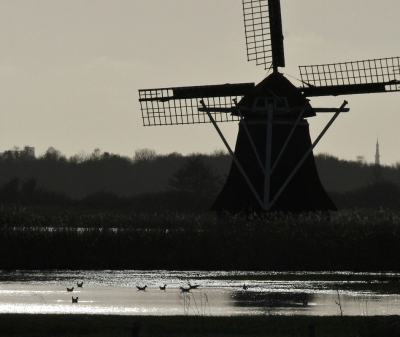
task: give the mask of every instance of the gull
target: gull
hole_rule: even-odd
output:
[[[191,290],[192,289],[196,289],[201,285],[196,284],[198,285],[191,285],[188,281],[188,284]]]

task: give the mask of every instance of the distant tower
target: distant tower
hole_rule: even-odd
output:
[[[378,137],[377,139],[376,148],[375,161],[375,165],[380,165],[380,159],[379,148]]]
[[[373,173],[376,184],[377,183],[381,182],[382,176],[382,168],[380,164],[380,163],[379,144],[378,139],[377,137],[376,147],[375,162]]]

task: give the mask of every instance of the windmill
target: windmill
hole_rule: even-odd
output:
[[[312,151],[322,137],[341,112],[349,111],[345,100],[339,108],[316,108],[311,106],[309,97],[375,93],[400,91],[400,57],[305,66],[300,66],[301,87],[295,87],[278,69],[285,66],[280,0],[242,0],[248,62],[253,61],[271,73],[258,84],[246,83],[149,89],[139,90],[139,98],[144,126],[206,123],[211,122],[224,143],[233,160],[226,182],[211,208],[219,213],[286,211],[296,212],[315,211],[331,211],[336,209],[320,182]],[[334,114],[313,143],[310,138],[308,118],[314,117],[318,113],[332,113]],[[219,122],[238,121],[239,129],[235,149],[232,150],[218,126]]]

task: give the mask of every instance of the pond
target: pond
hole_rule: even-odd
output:
[[[392,273],[383,274],[338,272],[327,273],[307,272],[250,272],[228,271],[12,271],[0,271],[0,313],[49,313],[140,315],[211,315],[215,316],[238,315],[373,315],[400,315],[400,288],[399,275]],[[200,286],[187,292],[182,292],[180,287],[188,288],[188,283]],[[147,286],[145,291],[138,290],[136,286]],[[72,298],[78,297],[78,303],[72,303]],[[83,287],[76,286],[78,282],[83,282]],[[166,290],[159,290],[166,283]],[[73,288],[73,292],[68,292],[66,288]],[[249,288],[243,289],[245,283]]]

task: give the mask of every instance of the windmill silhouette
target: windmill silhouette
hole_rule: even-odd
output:
[[[400,91],[400,57],[316,65],[300,66],[301,87],[296,87],[277,69],[285,66],[280,0],[242,0],[248,62],[255,61],[257,65],[261,65],[271,73],[258,84],[246,83],[150,89],[139,90],[139,98],[144,126],[207,123],[211,121],[232,157],[233,161],[225,184],[211,209],[221,213],[284,211],[296,212],[315,211],[331,211],[336,209],[320,182],[312,151],[324,134],[340,113],[349,111],[344,100],[339,108],[316,108],[311,106],[308,98],[318,96],[332,96]],[[307,118],[326,112],[335,113],[315,141],[311,142]],[[218,122],[239,121],[239,129],[235,149],[232,150],[218,126]]]

